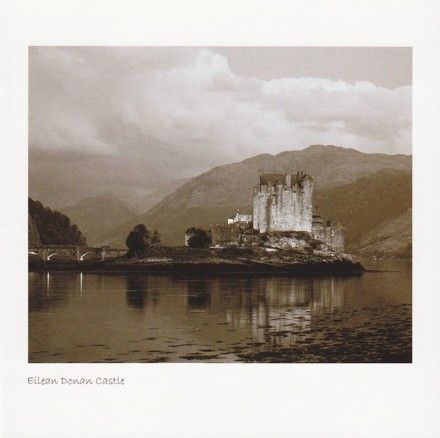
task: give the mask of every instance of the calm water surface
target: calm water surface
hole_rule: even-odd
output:
[[[369,268],[377,268],[388,272],[367,272],[359,277],[296,278],[282,277],[208,277],[200,279],[140,274],[85,274],[70,272],[29,273],[29,362],[173,362],[196,361],[219,362],[252,361],[281,362],[411,362],[411,266],[406,260],[363,264]]]

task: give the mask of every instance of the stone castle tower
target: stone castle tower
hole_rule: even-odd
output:
[[[260,175],[260,181],[259,186],[254,188],[253,215],[253,228],[261,233],[276,231],[303,231],[311,233],[312,229],[312,220],[313,210],[312,206],[313,186],[313,178],[309,175],[302,172],[298,172],[295,174],[288,173],[284,174],[278,174],[264,173]]]

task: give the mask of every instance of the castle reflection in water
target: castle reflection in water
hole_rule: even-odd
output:
[[[106,307],[112,299],[114,306],[120,306],[120,291],[125,295],[125,307],[141,314],[132,314],[131,318],[148,318],[145,313],[163,320],[169,320],[183,328],[205,325],[209,318],[224,322],[225,329],[251,331],[252,342],[287,346],[303,340],[311,330],[314,317],[324,313],[331,313],[343,307],[351,288],[355,287],[357,278],[330,277],[324,278],[251,277],[223,277],[200,279],[184,279],[165,276],[149,276],[141,274],[112,275],[98,274],[56,273],[30,274],[29,281],[30,286],[29,305],[30,312],[46,311],[46,309],[73,306],[75,302],[94,299],[88,306]],[[222,331],[221,326],[216,326],[211,329]]]
[[[319,279],[273,278],[255,278],[244,280],[238,280],[241,292],[237,293],[237,283],[234,284],[233,293],[228,294],[228,283],[235,280],[228,280],[220,278],[209,280],[188,281],[186,291],[186,304],[188,312],[201,312],[224,313],[226,317],[226,322],[231,324],[235,328],[246,328],[251,327],[253,342],[269,343],[276,345],[287,346],[302,340],[310,331],[313,316],[334,311],[343,307],[344,301],[344,294],[347,284],[345,278],[331,278]]]

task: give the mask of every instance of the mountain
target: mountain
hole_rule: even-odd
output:
[[[252,197],[252,187],[258,185],[259,171],[284,172],[303,170],[313,176],[315,180],[315,188],[320,189],[337,186],[349,183],[383,169],[394,169],[411,170],[411,156],[399,155],[367,154],[351,149],[333,146],[314,145],[300,151],[288,151],[276,155],[264,154],[236,163],[216,167],[190,180],[176,191],[154,207],[154,211],[159,211],[165,206],[177,209],[182,208],[187,209],[202,206],[212,208],[228,205],[232,206],[251,205]]]
[[[387,169],[375,173],[367,177],[363,177],[352,183],[338,187],[318,191],[314,197],[314,204],[318,206],[322,216],[335,222],[341,222],[346,228],[345,234],[347,245],[347,250],[369,254],[382,254],[403,251],[411,241],[412,176],[408,171]]]
[[[28,197],[28,216],[29,246],[44,244],[42,245],[76,245],[86,245],[86,240],[75,224],[71,224],[70,218],[57,211],[53,211],[49,208],[45,207],[41,203]]]
[[[377,255],[403,257],[411,257],[412,253],[412,209],[408,209],[401,215],[384,221],[377,227],[368,232],[361,240],[358,252],[366,256]]]
[[[87,239],[89,245],[94,245],[99,243],[101,235],[105,233],[113,227],[125,222],[135,216],[134,212],[130,209],[121,201],[115,197],[110,193],[105,193],[100,195],[83,199],[72,206],[61,209],[61,212],[67,215],[75,223],[80,227]]]
[[[191,178],[180,178],[166,183],[160,184],[154,187],[150,193],[146,194],[139,195],[125,196],[123,198],[131,210],[132,210],[138,214],[141,214],[149,210],[151,207],[176,190],[189,180]]]
[[[412,157],[403,155],[367,154],[351,149],[334,146],[315,145],[299,151],[288,151],[276,155],[264,154],[239,162],[216,167],[188,181],[181,187],[154,206],[146,213],[135,217],[111,230],[103,236],[103,243],[119,246],[124,245],[127,234],[137,223],[144,223],[150,228],[156,227],[160,230],[163,242],[167,244],[182,245],[185,228],[192,226],[206,227],[214,223],[224,223],[229,215],[239,208],[243,212],[252,212],[252,189],[258,182],[259,171],[285,172],[301,170],[308,172],[314,177],[317,192],[348,185],[364,177],[370,176],[382,170],[393,170],[411,172]]]

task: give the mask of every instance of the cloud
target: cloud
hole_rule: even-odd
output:
[[[358,149],[365,152],[411,153],[411,86],[389,89],[366,81],[351,83],[323,78],[298,77],[264,80],[254,77],[241,77],[231,71],[227,58],[211,49],[183,48],[92,48],[45,48],[30,48],[29,119],[29,147],[46,153],[74,152],[92,156],[104,156],[115,161],[111,169],[120,169],[115,174],[133,173],[132,178],[140,183],[148,183],[148,173],[166,178],[188,176],[222,163],[240,160],[261,153],[276,153],[286,150],[301,149],[311,144],[334,144]]]

